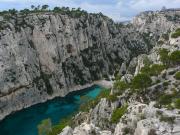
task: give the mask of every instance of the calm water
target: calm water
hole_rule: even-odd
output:
[[[62,118],[69,116],[76,112],[81,104],[86,101],[92,99],[93,99],[99,94],[102,89],[101,87],[97,86],[93,86],[93,87],[79,91],[70,93],[66,97],[62,98],[56,98],[50,101],[48,101],[44,103],[38,104],[28,108],[21,111],[19,111],[7,117],[2,121],[0,123],[0,135],[37,135],[37,125],[44,119],[50,118],[53,124],[57,124]],[[89,97],[87,98],[81,98],[82,96],[85,97]]]

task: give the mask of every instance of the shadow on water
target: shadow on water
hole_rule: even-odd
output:
[[[70,93],[65,97],[59,97],[49,101],[35,105],[30,107],[14,113],[8,116],[3,120],[0,123],[0,135],[37,135],[37,125],[44,119],[50,118],[53,124],[57,124],[59,121],[65,117],[69,116],[78,111],[79,107],[83,102],[96,98],[103,88],[95,85],[93,87],[85,89],[79,91],[75,91]]]

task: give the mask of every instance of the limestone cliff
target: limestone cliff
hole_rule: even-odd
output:
[[[87,87],[92,85],[94,81],[113,74],[116,70],[120,68],[122,63],[128,64],[132,58],[142,53],[146,53],[151,49],[162,34],[171,31],[179,25],[179,12],[157,13],[144,13],[136,17],[131,24],[125,25],[116,24],[110,19],[100,14],[89,14],[76,17],[69,16],[68,14],[62,14],[51,12],[45,12],[41,13],[31,13],[26,15],[22,15],[19,13],[12,15],[8,18],[4,16],[0,16],[0,72],[0,120],[12,112],[52,98],[56,96],[63,96],[71,91]],[[170,14],[172,16],[177,15],[177,21],[169,19]]]

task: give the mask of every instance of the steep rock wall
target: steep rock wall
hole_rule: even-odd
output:
[[[0,44],[0,120],[12,112],[52,98],[56,96],[63,96],[71,91],[91,86],[95,80],[101,79],[109,74],[113,74],[115,70],[119,68],[123,62],[127,63],[135,56],[142,53],[147,53],[153,45],[157,39],[159,34],[155,30],[151,30],[151,33],[158,36],[149,36],[150,32],[138,31],[136,23],[125,26],[116,25],[113,21],[106,17],[98,14],[90,14],[76,18],[65,15],[50,12],[48,13],[33,13],[26,16],[19,15],[13,16],[10,20],[6,21],[1,17]],[[144,24],[150,26],[151,22]]]

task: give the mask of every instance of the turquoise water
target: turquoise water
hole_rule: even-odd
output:
[[[17,112],[7,117],[2,121],[0,123],[0,135],[37,135],[37,125],[44,119],[50,118],[52,122],[52,124],[56,124],[60,122],[59,121],[65,117],[69,116],[76,112],[81,104],[86,101],[92,99],[93,99],[101,92],[102,88],[98,86],[93,86],[93,87],[79,91],[73,92],[67,95],[66,97],[62,98],[56,98],[47,102],[38,104],[23,110]],[[88,98],[79,98],[83,96]]]

